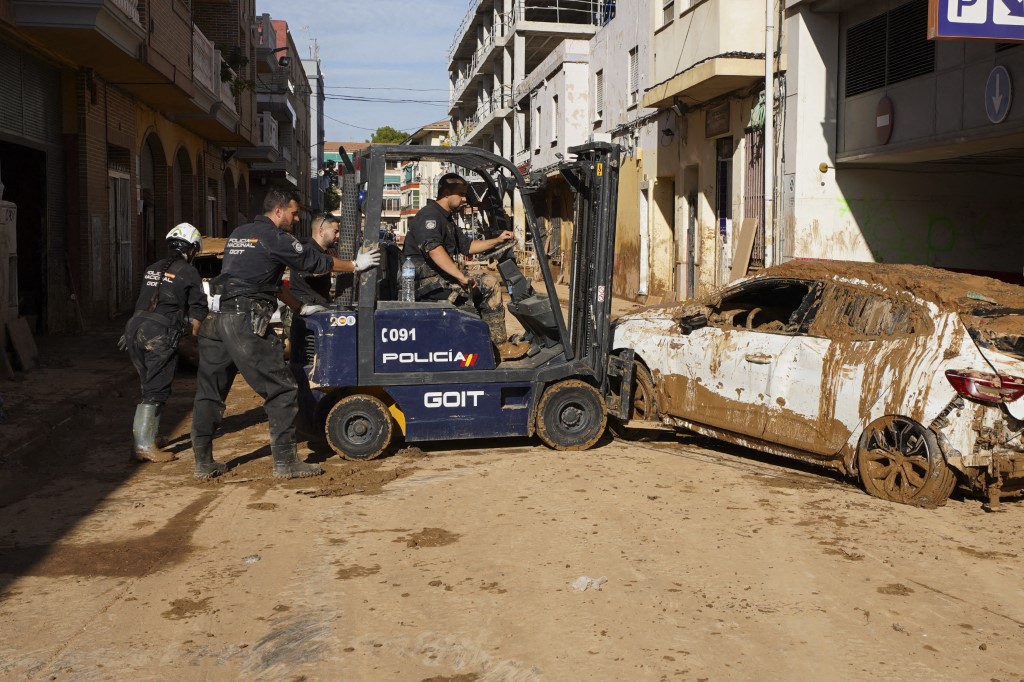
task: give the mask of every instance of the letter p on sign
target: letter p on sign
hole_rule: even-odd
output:
[[[987,12],[989,0],[948,0],[947,11],[947,20],[952,23],[983,24],[987,22]]]

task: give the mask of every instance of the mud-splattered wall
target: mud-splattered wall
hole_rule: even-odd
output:
[[[639,157],[624,158],[620,170],[618,194],[617,222],[614,263],[613,290],[615,295],[631,298],[636,296],[639,286],[640,269],[639,262],[639,206],[638,199],[643,166]]]
[[[1020,274],[1024,268],[1024,250],[1020,234],[1024,233],[1024,196],[1016,189],[1017,179],[998,174],[930,169],[919,165],[890,170],[841,169],[835,173],[839,196],[829,200],[817,200],[796,206],[794,228],[795,245],[793,256],[800,258],[816,258],[923,264],[949,268]]]

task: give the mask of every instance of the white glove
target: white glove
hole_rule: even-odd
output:
[[[353,262],[354,266],[355,272],[361,272],[369,269],[378,266],[380,259],[379,245],[375,245],[366,251],[358,253]]]
[[[315,313],[327,311],[328,309],[324,306],[312,304],[303,304],[298,312],[299,316],[307,316]]]

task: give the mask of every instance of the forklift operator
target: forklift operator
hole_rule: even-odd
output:
[[[284,361],[282,343],[267,329],[279,298],[301,315],[312,311],[280,287],[285,269],[290,266],[305,272],[324,274],[328,272],[360,272],[376,266],[379,261],[379,250],[359,253],[354,261],[336,259],[322,250],[305,247],[291,235],[300,211],[298,199],[293,193],[271,188],[263,203],[264,213],[249,224],[236,228],[228,238],[221,274],[210,282],[211,312],[199,329],[199,364],[193,414],[192,440],[196,478],[209,478],[225,472],[226,466],[213,460],[212,438],[223,417],[226,398],[236,375],[240,372],[246,381],[265,401],[264,408],[268,417],[275,478],[289,478],[318,475],[324,473],[318,465],[300,462],[297,457],[294,419],[298,411],[296,380]]]
[[[468,182],[458,174],[450,173],[442,176],[438,182],[437,199],[428,201],[410,223],[403,247],[403,255],[411,258],[416,267],[416,300],[439,301],[447,300],[459,307],[473,307],[488,325],[491,340],[503,358],[517,357],[521,352],[520,344],[509,343],[505,321],[505,311],[501,294],[502,288],[497,278],[487,273],[471,276],[465,275],[453,259],[457,254],[468,255],[480,254],[515,237],[508,229],[491,239],[471,239],[455,223],[453,215],[467,204]]]

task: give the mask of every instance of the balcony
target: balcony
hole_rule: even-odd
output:
[[[279,146],[279,124],[274,117],[266,113],[259,113],[257,117],[257,146],[239,148],[235,153],[235,157],[241,160],[253,162],[275,163],[280,159]]]
[[[291,125],[295,124],[297,114],[291,99],[296,98],[296,89],[287,72],[279,68],[276,73],[258,74],[256,93],[258,111],[270,113],[280,121]]]
[[[142,65],[136,63],[147,34],[141,23],[136,3],[131,0],[12,0],[14,25],[46,47],[75,63],[90,67],[107,77],[122,79],[128,73],[141,73]]]
[[[655,57],[650,82],[657,84],[647,90],[642,101],[643,106],[659,108],[671,105],[676,97],[690,105],[701,104],[764,78],[764,17],[756,12],[750,12],[748,0],[707,0],[685,10],[666,25],[655,31],[653,46]]]
[[[221,67],[222,59],[220,51],[215,49],[213,44],[197,27],[193,26],[192,47],[193,82],[194,86],[191,101],[200,111],[196,113],[178,113],[174,118],[201,134],[212,139],[223,137],[219,128],[233,130],[237,128],[240,118],[238,114],[234,96],[231,91],[230,84],[221,81]]]

